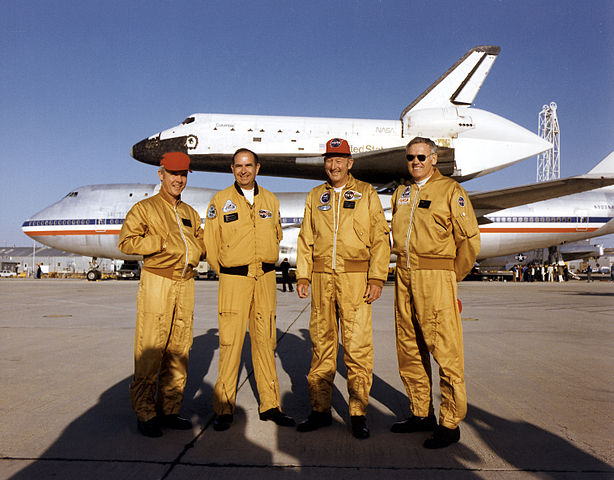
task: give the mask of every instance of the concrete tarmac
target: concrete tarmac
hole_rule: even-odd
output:
[[[375,370],[368,415],[371,439],[355,440],[350,433],[344,368],[340,360],[333,398],[333,426],[305,434],[260,420],[248,341],[244,348],[234,425],[226,433],[212,430],[212,390],[217,376],[218,348],[216,305],[217,282],[197,281],[194,340],[183,410],[194,422],[193,431],[166,431],[161,439],[140,436],[127,394],[132,370],[137,281],[114,281],[2,279],[0,283],[0,412],[0,479],[74,478],[93,479],[260,479],[313,478],[324,479],[528,479],[614,479],[614,322],[614,282],[530,284],[463,282],[460,287],[465,344],[465,369],[469,405],[467,418],[461,425],[461,443],[432,452],[421,447],[427,434],[390,434],[390,424],[409,415],[408,401],[397,371],[393,314],[393,285],[388,283],[373,309]],[[310,362],[309,301],[279,290],[277,366],[284,412],[303,420],[310,410],[306,378]],[[440,391],[435,386],[437,409]]]

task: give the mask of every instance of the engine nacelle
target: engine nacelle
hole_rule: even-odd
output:
[[[468,112],[466,112],[456,107],[450,107],[446,108],[432,108],[409,111],[403,118],[403,136],[408,138],[416,136],[438,138],[457,138],[460,133],[473,129],[474,127],[472,119]]]

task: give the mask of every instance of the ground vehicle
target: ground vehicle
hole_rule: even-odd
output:
[[[140,279],[140,273],[141,269],[139,261],[135,261],[125,260],[122,265],[121,268],[116,271],[116,279]]]
[[[12,271],[6,270],[1,270],[0,273],[0,277],[16,277],[16,273]]]

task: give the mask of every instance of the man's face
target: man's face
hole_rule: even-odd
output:
[[[253,189],[255,184],[255,178],[259,171],[260,164],[256,162],[252,154],[248,152],[241,152],[235,156],[234,162],[231,168],[233,172],[236,181],[239,186],[244,189],[249,190]]]
[[[349,171],[352,167],[353,163],[353,159],[351,157],[343,156],[325,156],[325,170],[333,187],[338,188],[344,186],[347,182],[349,178]]]
[[[434,166],[437,162],[437,154],[431,154],[429,145],[422,143],[418,143],[410,146],[407,150],[407,155],[412,155],[414,156],[412,160],[408,160],[408,168],[409,172],[415,181],[421,181],[431,176],[434,170]],[[418,159],[419,154],[426,157],[423,162]]]
[[[164,170],[157,172],[161,181],[161,187],[167,194],[176,199],[178,199],[180,195],[185,188],[187,183],[188,170],[180,171],[170,171]]]

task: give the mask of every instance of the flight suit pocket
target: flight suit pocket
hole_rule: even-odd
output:
[[[192,341],[192,322],[179,318],[175,318],[172,327],[168,347],[169,352],[177,354],[183,354],[190,349]]]
[[[223,347],[232,345],[234,340],[235,332],[239,327],[238,322],[238,313],[235,311],[224,311],[219,313],[219,321],[220,325],[219,334],[219,339],[220,347]]]
[[[371,245],[370,237],[369,233],[369,229],[365,228],[357,219],[354,219],[353,226],[355,232],[357,236],[365,246],[369,248]]]

